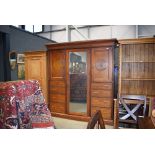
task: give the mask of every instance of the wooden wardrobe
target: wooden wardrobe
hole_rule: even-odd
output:
[[[24,53],[25,55],[25,79],[32,80],[30,79],[38,80],[40,84],[41,88],[43,92],[44,98],[45,96],[46,103],[48,103],[48,99],[47,84],[48,80],[47,79],[47,52],[45,51],[29,51]]]
[[[99,40],[83,41],[63,43],[49,44],[46,45],[48,50],[48,69],[49,103],[49,107],[52,113],[52,116],[55,116],[67,118],[79,120],[83,120],[87,121],[94,112],[99,109],[101,110],[105,123],[109,124],[113,124],[113,101],[114,79],[113,75],[114,65],[114,54],[115,46],[117,42],[115,39],[110,39],[108,40]]]

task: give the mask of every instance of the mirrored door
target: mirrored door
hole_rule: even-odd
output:
[[[87,51],[70,51],[69,54],[69,113],[78,113],[84,115],[88,114],[87,113],[87,107],[88,99],[87,101],[88,87],[88,58]]]

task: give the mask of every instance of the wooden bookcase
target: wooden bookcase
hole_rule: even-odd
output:
[[[118,94],[126,94],[131,95],[129,94],[140,95],[145,95],[149,97],[155,96],[155,38],[142,38],[140,39],[133,39],[119,40],[120,45],[119,58],[119,90]]]

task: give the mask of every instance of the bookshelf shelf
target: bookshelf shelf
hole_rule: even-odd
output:
[[[130,95],[131,94],[151,96],[155,96],[155,38],[144,38],[142,39],[132,39],[134,40],[129,39],[121,40],[119,41],[120,45],[119,58],[119,94],[126,94]]]

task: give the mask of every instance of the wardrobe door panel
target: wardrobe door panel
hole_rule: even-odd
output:
[[[91,112],[92,114],[95,110],[100,109],[105,120],[110,120],[114,119],[112,118],[113,104],[112,106],[113,100],[113,52],[112,47],[104,47],[100,48],[93,48],[92,51],[92,73],[91,92]]]
[[[108,47],[104,47],[102,48],[93,48],[92,51],[92,78],[93,82],[112,82],[112,73],[111,75],[112,71],[112,48]]]
[[[51,106],[50,104],[50,109],[52,109],[52,112],[59,113],[64,113],[65,109],[65,107],[61,105],[63,104],[60,102],[52,102]]]
[[[50,51],[49,56],[50,60],[49,58],[50,72],[50,76],[49,81],[50,79],[49,87],[50,95],[49,99],[50,103],[50,109],[52,112],[61,113],[66,113],[66,53],[67,52],[58,50],[59,51]]]
[[[112,88],[112,83],[92,83],[92,89],[96,90],[100,89],[101,90],[111,90]]]
[[[50,89],[51,92],[57,94],[57,93],[60,94],[65,94],[65,87],[59,87],[55,86],[54,88],[53,85]]]
[[[112,90],[92,90],[92,97],[113,97],[112,94]]]
[[[66,56],[64,51],[52,51],[51,54],[51,60],[50,58],[51,62],[50,61],[51,69],[51,78],[59,78],[57,79],[63,78],[61,79],[65,78],[65,72],[66,66],[65,68],[66,60]]]
[[[59,93],[55,94],[52,94],[52,96],[50,96],[50,100],[53,102],[56,102],[65,103],[65,95],[61,94],[57,94]]]
[[[112,100],[114,99],[110,98],[112,99],[107,98],[103,98],[99,97],[101,98],[97,97],[93,97],[91,98],[92,102],[92,106],[95,106],[107,108],[111,108],[112,106]]]

